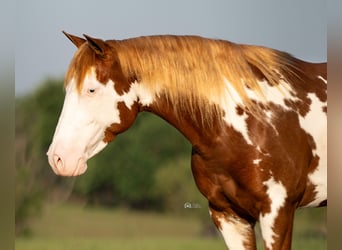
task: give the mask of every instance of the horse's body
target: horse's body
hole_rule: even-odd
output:
[[[314,64],[301,61],[285,53],[261,47],[240,45],[223,41],[192,37],[160,36],[139,38],[121,41],[105,41],[88,37],[85,39],[66,34],[79,49],[70,66],[66,79],[66,99],[53,141],[48,152],[49,162],[56,173],[63,175],[78,175],[86,171],[86,161],[100,150],[118,134],[129,128],[140,111],[147,111],[156,114],[177,128],[192,144],[192,171],[199,190],[208,199],[210,214],[216,226],[222,233],[229,249],[256,249],[253,227],[259,220],[266,249],[290,249],[294,214],[296,208],[326,205],[327,193],[327,143],[326,135],[327,97],[326,64]]]

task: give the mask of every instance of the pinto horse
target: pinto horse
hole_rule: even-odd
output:
[[[238,44],[222,40],[215,40],[192,36],[152,36],[121,40],[102,40],[85,35],[81,38],[64,32],[78,49],[72,60],[67,73],[65,83],[66,94],[64,104],[52,142],[47,153],[49,162],[54,172],[59,175],[72,176],[83,174],[87,168],[86,162],[120,134],[131,126],[140,111],[151,112],[161,117],[178,129],[192,143],[192,154],[191,165],[194,178],[199,190],[208,200],[210,214],[215,225],[220,230],[229,249],[257,249],[253,226],[259,220],[265,249],[290,249],[295,209],[301,207],[314,207],[327,205],[327,84],[326,63],[311,63],[302,61],[286,53],[264,47]]]

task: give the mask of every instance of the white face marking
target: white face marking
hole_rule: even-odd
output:
[[[246,244],[248,244],[249,238],[254,233],[250,225],[243,222],[238,218],[231,217],[226,219],[224,218],[217,218],[220,223],[220,230],[224,238],[225,242],[229,249],[239,250],[243,250],[246,249],[245,243]]]
[[[48,151],[49,162],[55,172],[62,175],[78,175],[84,173],[87,167],[86,161],[105,147],[107,143],[103,143],[104,131],[110,124],[120,122],[119,112],[115,108],[115,92],[112,84],[104,85],[97,81],[93,70],[85,77],[84,86],[79,95],[73,78],[67,87],[65,99],[63,107],[52,142]]]
[[[327,199],[327,120],[326,113],[323,112],[323,108],[327,104],[320,101],[315,94],[310,93],[308,96],[312,102],[308,114],[304,117],[300,116],[300,123],[303,129],[312,136],[316,144],[316,148],[313,152],[313,156],[317,155],[320,157],[319,161],[319,165],[317,169],[312,173],[308,177],[310,181],[315,187],[316,195],[315,200],[308,204],[307,206],[317,206],[323,201]]]
[[[103,141],[105,131],[111,124],[116,123],[120,124],[120,114],[117,106],[119,102],[124,102],[126,106],[130,109],[136,100],[141,96],[141,101],[147,105],[152,102],[152,98],[144,88],[137,83],[132,84],[129,92],[122,95],[118,95],[114,88],[114,84],[111,80],[106,84],[102,84],[96,80],[95,70],[93,68],[86,76],[84,81],[82,90],[79,94],[73,80],[69,83],[66,90],[66,94],[62,112],[61,113],[51,145],[47,153],[50,165],[57,174],[66,175],[78,175],[84,173],[87,167],[86,161],[104,148],[108,144]]]
[[[276,237],[278,237],[273,230],[274,224],[277,217],[279,209],[284,206],[285,200],[287,196],[287,192],[285,188],[282,183],[275,181],[273,177],[263,183],[267,188],[267,194],[271,201],[270,208],[270,212],[263,215],[260,214],[259,220],[263,238],[267,247],[271,249]]]

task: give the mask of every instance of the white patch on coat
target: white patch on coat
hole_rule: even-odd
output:
[[[250,225],[241,221],[239,218],[233,217],[226,218],[220,217],[222,218],[218,218],[219,224],[220,222],[220,227],[219,229],[223,237],[228,248],[234,250],[242,250],[246,249],[245,244],[247,244],[249,239],[250,235],[253,234],[252,229]]]
[[[270,212],[265,214],[264,215],[260,214],[259,219],[263,238],[268,249],[272,249],[272,245],[275,241],[275,238],[279,236],[274,232],[275,221],[278,216],[279,209],[284,206],[286,197],[287,197],[287,192],[285,186],[280,182],[276,182],[273,177],[262,183],[266,186],[267,190],[266,192],[271,202],[270,205]]]
[[[313,155],[319,155],[319,164],[316,170],[308,176],[309,180],[315,187],[316,196],[314,200],[306,206],[317,206],[323,201],[327,199],[327,117],[325,112],[323,112],[323,107],[326,106],[326,102],[321,102],[315,94],[311,93],[308,96],[312,102],[310,106],[310,110],[305,117],[300,116],[300,122],[301,126],[306,132],[312,136],[315,142],[316,147],[313,151]]]
[[[284,101],[289,100],[295,101],[299,99],[291,94],[292,90],[291,86],[286,82],[283,80],[279,81],[281,82],[276,86],[272,86],[265,80],[262,81],[258,81],[261,91],[263,94],[263,98],[259,96],[256,92],[250,89],[246,88],[246,91],[249,98],[256,101],[264,104],[268,103],[272,103],[281,106],[283,109],[288,110],[289,108]],[[268,115],[268,119],[272,116]]]
[[[263,160],[259,158],[260,159],[254,159],[253,162],[254,165],[259,165],[259,163]]]
[[[322,77],[323,76],[318,76],[318,78],[324,82],[326,84],[327,84],[327,80]]]
[[[227,87],[226,92],[221,98],[221,100],[210,100],[213,102],[220,105],[224,111],[225,114],[224,119],[226,123],[233,126],[236,131],[240,132],[247,143],[251,145],[253,144],[248,132],[248,127],[246,121],[247,117],[247,113],[245,112],[241,115],[237,114],[236,108],[239,107],[244,108],[244,104],[242,99],[236,90],[228,80],[224,77],[224,81]],[[295,101],[299,99],[291,94],[293,92],[291,87],[288,83],[283,80],[281,80],[280,84],[276,86],[271,86],[266,80],[258,82],[263,96],[261,96],[254,91],[248,88],[245,88],[248,97],[252,100],[265,104],[272,103],[280,106],[286,110],[291,109],[286,104],[286,100]],[[273,115],[272,111],[265,111],[265,119],[275,131],[277,134],[278,132],[275,127],[272,123]]]
[[[133,103],[130,104],[132,105],[127,105],[125,101],[125,103],[127,107],[133,106],[134,101],[138,100],[140,104],[144,106],[148,106],[154,102],[154,97],[155,95],[150,92],[146,87],[144,87],[143,83],[133,82],[135,83],[132,83],[128,93],[125,94],[121,97],[125,100],[128,96],[130,96],[129,100],[133,101]]]
[[[238,114],[236,108],[239,106],[243,108],[244,106],[241,97],[240,97],[235,89],[227,79],[224,79],[225,82],[227,87],[226,95],[222,95],[222,100],[211,100],[215,103],[219,102],[218,103],[222,108],[223,109],[225,114],[224,119],[225,120],[227,124],[231,125],[236,131],[240,132],[245,140],[248,144],[252,145],[252,142],[250,138],[248,133],[248,129],[246,121],[248,115],[244,112],[243,116]]]

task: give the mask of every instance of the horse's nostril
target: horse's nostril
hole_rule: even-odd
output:
[[[62,159],[57,155],[54,155],[54,163],[56,168],[58,169],[62,169],[64,164],[63,163]]]

